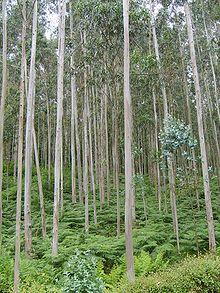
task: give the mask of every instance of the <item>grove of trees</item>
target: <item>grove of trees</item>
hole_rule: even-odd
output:
[[[134,283],[136,271],[135,266],[136,257],[142,250],[154,254],[158,247],[172,247],[178,259],[188,254],[197,254],[208,251],[215,255],[220,241],[220,128],[219,61],[220,6],[219,0],[68,0],[49,1],[39,0],[2,0],[0,54],[1,87],[0,108],[0,253],[2,258],[7,251],[12,261],[13,292],[21,292],[23,279],[22,260],[35,261],[50,257],[56,270],[62,257],[66,261],[73,246],[85,250],[83,245],[103,260],[105,273],[110,271],[119,257],[125,254],[127,282]],[[108,240],[118,247],[111,257],[102,254],[103,244]],[[72,265],[78,263],[78,257],[85,259],[88,255],[77,253]],[[88,292],[75,289],[67,289],[63,292]],[[97,281],[99,288],[89,292],[99,292],[103,286]],[[48,16],[53,16],[52,26]],[[105,254],[111,253],[110,245]],[[78,242],[75,235],[81,235]]]

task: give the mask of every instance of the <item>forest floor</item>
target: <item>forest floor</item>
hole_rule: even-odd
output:
[[[106,289],[112,292],[149,292],[171,292],[220,292],[220,261],[218,256],[199,256],[206,253],[208,249],[208,237],[202,188],[202,181],[199,187],[200,199],[200,209],[197,208],[194,189],[182,186],[177,187],[177,200],[180,237],[180,253],[177,252],[175,237],[173,233],[171,212],[168,191],[163,193],[162,205],[163,209],[161,213],[159,211],[154,189],[148,178],[145,178],[145,186],[136,186],[136,220],[133,230],[136,275],[138,279],[133,287],[127,285],[125,275],[125,266],[124,255],[125,251],[124,230],[124,191],[123,176],[121,180],[120,190],[121,204],[121,237],[116,237],[116,191],[111,188],[111,197],[109,207],[107,203],[102,210],[97,206],[98,223],[95,227],[93,223],[92,196],[90,202],[90,227],[88,235],[84,231],[84,206],[78,203],[73,205],[71,201],[71,188],[70,173],[67,169],[64,178],[64,212],[60,215],[59,234],[59,257],[51,258],[51,239],[53,208],[53,191],[48,186],[46,171],[42,170],[46,213],[47,217],[47,238],[42,240],[37,178],[33,171],[32,194],[32,219],[33,253],[31,260],[24,257],[24,234],[22,228],[21,287],[21,292],[84,292],[78,291],[63,290],[65,281],[63,277],[66,266],[71,257],[76,255],[76,251],[89,251],[90,256],[96,256],[96,277],[101,279]],[[17,188],[11,172],[4,182],[3,219],[3,250],[0,257],[0,292],[11,292],[13,285],[13,263],[15,236],[16,195]],[[217,244],[220,240],[220,198],[216,179],[212,179],[211,183]],[[142,193],[143,189],[147,205],[147,220],[144,215]],[[96,292],[89,289],[85,292]]]

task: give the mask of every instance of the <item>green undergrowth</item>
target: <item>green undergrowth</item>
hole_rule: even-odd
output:
[[[73,205],[71,201],[71,178],[69,169],[65,171],[64,182],[64,212],[60,214],[59,233],[59,255],[55,258],[51,258],[51,238],[53,211],[53,188],[48,186],[46,170],[42,170],[42,174],[47,222],[47,238],[42,240],[39,200],[36,172],[33,169],[32,196],[32,218],[33,252],[32,258],[28,260],[22,253],[21,260],[21,292],[60,292],[62,287],[60,283],[66,266],[70,259],[76,255],[76,251],[88,252],[97,259],[97,273],[103,281],[107,290],[113,290],[117,284],[122,284],[126,281],[124,256],[125,252],[124,225],[124,178],[120,177],[121,219],[121,236],[116,238],[116,192],[111,185],[111,199],[108,207],[107,203],[101,210],[97,205],[97,213],[98,223],[95,227],[93,223],[92,196],[90,193],[90,229],[87,235],[84,231],[84,206],[78,203]],[[205,216],[204,199],[202,180],[198,185],[200,197],[200,209],[197,208],[194,188],[177,184],[177,201],[180,235],[180,253],[177,252],[175,237],[173,233],[171,211],[169,201],[169,191],[163,191],[162,204],[162,212],[158,212],[158,206],[153,185],[148,178],[144,178],[144,188],[140,184],[136,184],[136,219],[133,229],[133,233],[136,275],[142,277],[168,268],[182,259],[189,255],[196,255],[200,253],[205,253],[208,249],[208,236]],[[13,176],[13,168],[10,168],[7,181],[4,176],[3,209],[3,249],[0,262],[0,292],[11,292],[13,281],[13,263],[15,236],[16,196],[17,188]],[[217,244],[220,240],[220,198],[216,177],[211,182],[213,207],[216,229]],[[147,218],[145,220],[142,196],[143,189],[146,202]],[[22,233],[21,250],[24,251],[24,233],[22,225],[21,235]],[[97,189],[97,203],[99,198]]]
[[[164,292],[165,293],[190,293],[188,292],[195,293],[216,293],[220,292],[220,260],[219,256],[208,255],[196,258],[196,257],[187,258],[179,263],[159,272],[151,274],[146,277],[138,277],[134,285],[129,285],[125,283],[118,287],[119,288],[115,288],[110,292],[124,292],[128,293],[130,292],[139,293],[143,292],[156,293]]]

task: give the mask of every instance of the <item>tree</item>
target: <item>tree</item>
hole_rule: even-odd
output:
[[[57,111],[56,134],[55,155],[54,178],[55,178],[54,185],[54,200],[53,223],[53,231],[52,252],[53,257],[58,254],[58,234],[59,212],[59,205],[60,189],[61,167],[61,150],[62,128],[63,106],[63,90],[64,68],[64,59],[65,37],[65,24],[66,4],[66,0],[60,0],[58,3],[59,16],[58,45],[58,56],[57,79]]]
[[[31,213],[31,188],[32,166],[32,162],[33,140],[33,133],[32,135],[34,119],[35,89],[35,85],[36,71],[35,67],[36,57],[36,52],[37,30],[37,21],[38,1],[36,0],[34,3],[33,15],[32,30],[32,39],[31,56],[31,60],[29,78],[28,92],[27,99],[26,127],[25,146],[25,180],[24,203],[24,211],[25,233],[25,251],[27,255],[31,256],[32,244],[32,236]]]
[[[25,93],[25,79],[26,57],[26,0],[23,0],[22,11],[22,34],[21,38],[22,48],[21,73],[20,74],[20,94],[19,117],[18,141],[17,162],[18,160],[17,167],[17,193],[16,216],[16,231],[15,250],[14,273],[14,291],[15,293],[19,292],[19,284],[20,278],[19,280],[20,266],[20,240],[21,236],[20,233],[21,227],[20,229],[21,223],[21,207],[22,185],[22,175],[23,143],[23,124]]]
[[[187,29],[189,42],[191,59],[193,74],[195,88],[196,102],[197,115],[197,119],[199,134],[200,147],[202,166],[203,180],[205,197],[206,213],[208,227],[209,243],[209,247],[210,251],[215,252],[216,248],[215,235],[213,215],[211,199],[211,194],[209,178],[208,167],[207,155],[206,148],[204,131],[203,120],[202,97],[199,76],[197,66],[196,54],[195,50],[193,30],[191,14],[189,5],[187,0],[184,5],[185,15],[186,13]]]
[[[2,23],[3,27],[2,32],[2,39],[3,43],[2,54],[2,60],[3,64],[2,69],[2,86],[0,106],[0,249],[1,251],[2,241],[2,219],[3,213],[2,208],[3,210],[2,199],[2,191],[3,171],[3,140],[4,122],[5,102],[6,97],[7,93],[7,17],[6,6],[7,2],[8,1],[4,0],[2,2]]]
[[[132,230],[132,210],[133,192],[132,175],[133,177],[132,164],[132,115],[130,87],[130,65],[129,42],[129,0],[123,0],[123,7],[124,29],[124,116],[125,138],[125,230],[126,252],[127,275],[129,282],[134,282],[135,278],[134,265],[133,249]]]

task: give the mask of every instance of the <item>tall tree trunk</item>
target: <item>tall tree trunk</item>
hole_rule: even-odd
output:
[[[214,252],[216,249],[215,235],[213,215],[212,208],[211,197],[211,193],[209,180],[208,167],[206,148],[204,132],[203,119],[202,100],[199,77],[197,66],[196,55],[194,41],[192,22],[190,8],[187,0],[184,5],[185,13],[186,14],[187,28],[189,42],[191,59],[195,88],[196,96],[197,116],[199,135],[202,166],[204,189],[205,196],[206,212],[208,228],[209,242],[209,249]]]
[[[20,232],[21,228],[20,229],[21,223],[21,207],[22,185],[22,171],[23,149],[23,125],[24,111],[25,89],[25,77],[26,55],[26,0],[23,0],[22,13],[23,20],[22,21],[22,34],[21,38],[22,52],[21,66],[20,83],[20,94],[19,117],[18,141],[17,160],[17,191],[16,214],[16,227],[15,250],[14,273],[14,292],[17,293],[19,292],[20,270],[20,240],[21,236]]]
[[[57,80],[57,117],[56,132],[55,155],[54,178],[54,200],[53,223],[53,232],[52,251],[52,255],[55,256],[58,254],[58,234],[59,212],[59,205],[61,173],[61,152],[62,128],[63,106],[63,91],[64,69],[64,61],[65,39],[65,24],[66,4],[66,0],[59,0],[59,14],[60,12],[58,43],[58,57]]]
[[[6,6],[7,2],[8,1],[4,0],[2,2],[2,26],[3,24],[2,33],[2,40],[3,44],[2,55],[2,63],[3,61],[2,70],[2,88],[0,106],[0,249],[1,251],[2,239],[2,218],[3,214],[2,209],[3,209],[2,198],[2,192],[3,172],[3,141],[4,121],[4,115],[5,101],[7,93],[7,15]]]
[[[50,190],[51,188],[51,128],[50,111],[48,95],[46,93],[46,99],[47,115],[47,133],[48,137],[47,141],[48,145],[48,153],[47,158],[48,156],[48,163],[47,161],[48,167],[48,186]]]
[[[123,8],[124,30],[124,116],[125,138],[125,231],[126,253],[127,275],[129,282],[134,282],[135,278],[134,265],[133,247],[132,232],[132,209],[133,193],[132,174],[133,176],[132,167],[132,114],[132,110],[130,90],[130,69],[129,28],[129,0],[123,0]]]
[[[88,102],[87,101],[88,97],[86,75],[85,73],[85,93],[84,100],[85,98],[84,105],[83,121],[84,127],[84,157],[83,180],[84,193],[85,203],[85,232],[87,233],[89,229],[89,208],[88,189],[88,117],[87,106]]]
[[[32,244],[31,209],[31,188],[32,166],[32,159],[33,141],[33,137],[32,133],[34,120],[34,111],[35,79],[35,66],[36,52],[37,30],[37,20],[38,4],[37,0],[34,3],[33,15],[32,34],[31,62],[30,67],[29,81],[27,101],[26,127],[26,131],[25,154],[25,180],[24,203],[24,215],[25,237],[25,251],[27,255],[31,256]]]
[[[158,156],[159,151],[158,136],[158,120],[157,116],[156,101],[155,91],[153,88],[153,104],[154,108],[155,126],[155,139],[156,153]],[[157,194],[159,207],[159,211],[161,211],[161,185],[160,172],[160,168],[158,160],[157,160],[156,164],[157,182]]]
[[[71,80],[71,173],[72,193],[72,202],[76,204],[76,164],[75,137],[75,119],[74,115],[75,111],[74,106],[75,108],[76,94],[76,78],[74,66],[74,59],[73,52],[70,59]],[[72,41],[73,39],[73,25],[72,8],[72,4],[70,1],[69,5],[70,19],[70,35]]]
[[[184,90],[186,97],[187,113],[187,117],[188,123],[191,129],[191,131],[193,131],[193,127],[191,109],[190,102],[189,91],[188,86],[186,73],[185,71],[184,56],[181,44],[180,33],[179,35],[180,53],[181,57],[182,65],[183,76]],[[197,204],[198,210],[200,206],[199,199],[198,183],[197,168],[196,157],[195,150],[193,149],[191,150],[193,162],[192,163],[194,176],[195,180],[194,178],[195,185],[194,183],[195,188]]]
[[[106,178],[107,192],[107,196],[108,204],[109,206],[110,198],[110,186],[109,169],[109,147],[108,130],[108,99],[107,84],[105,84],[105,117],[104,121],[105,119],[105,150],[106,158],[105,156],[106,166]]]
[[[97,220],[96,203],[96,195],[95,180],[94,171],[93,156],[93,152],[92,135],[92,119],[90,111],[89,103],[88,101],[87,108],[88,113],[89,133],[89,148],[90,168],[91,184],[93,196],[93,208],[94,220],[94,224],[97,225]]]
[[[46,236],[46,217],[44,203],[44,197],[43,193],[42,180],[41,176],[39,160],[37,144],[36,138],[36,134],[34,128],[33,129],[33,143],[34,147],[35,159],[37,173],[38,183],[39,195],[40,203],[41,215],[41,219],[42,235],[44,239]]]
[[[168,106],[168,102],[165,84],[164,79],[162,73],[162,68],[160,59],[159,48],[157,38],[155,22],[152,10],[152,1],[150,0],[150,9],[151,19],[153,38],[155,52],[157,63],[159,74],[161,89],[163,97],[163,103],[164,113],[165,127],[167,126],[169,115]],[[178,222],[177,207],[176,202],[175,183],[174,172],[173,168],[172,155],[170,155],[167,160],[168,170],[169,183],[170,191],[170,199],[172,211],[173,221],[173,226],[176,237],[177,246],[178,252],[180,248],[179,245],[179,227]]]

